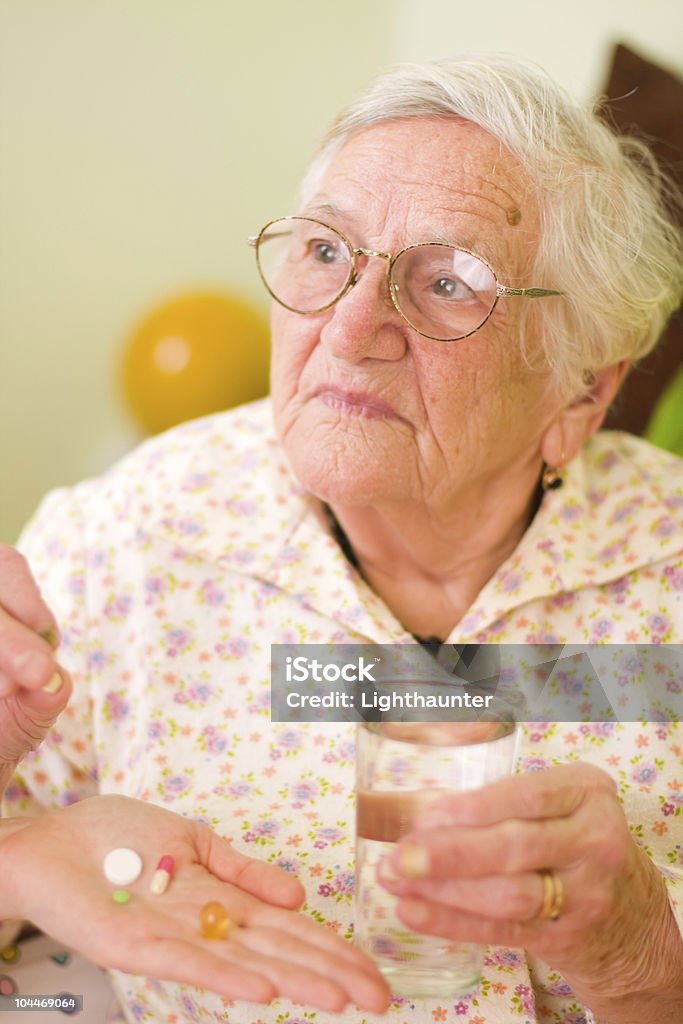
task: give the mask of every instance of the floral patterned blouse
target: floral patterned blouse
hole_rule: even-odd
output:
[[[269,717],[270,643],[406,643],[413,639],[345,558],[315,502],[293,479],[272,429],[270,405],[265,401],[187,424],[146,442],[101,478],[50,494],[20,543],[63,630],[61,657],[75,679],[74,699],[43,746],[25,761],[7,796],[10,814],[66,805],[95,792],[130,794],[206,822],[240,848],[298,875],[309,894],[305,911],[322,924],[351,939],[354,878],[353,724],[272,724]],[[548,493],[518,549],[486,584],[448,642],[679,643],[683,640],[683,461],[626,434],[597,434],[567,469],[563,488]],[[683,918],[683,737],[673,724],[557,724],[527,726],[521,749],[520,770],[533,771],[557,762],[588,760],[607,769],[618,783],[633,834],[666,876],[674,910]],[[385,1019],[397,1024],[547,1022],[582,1024],[591,1019],[559,974],[519,949],[489,948],[482,984],[473,995],[453,1000],[396,1000]],[[266,1008],[226,1000],[192,987],[115,973],[113,982],[129,1022],[231,1021],[237,1024],[320,1024],[329,1018],[279,998]],[[361,1012],[347,1009],[341,1020],[361,1024]]]

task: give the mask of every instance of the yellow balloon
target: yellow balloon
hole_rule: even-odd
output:
[[[242,404],[266,395],[268,390],[269,334],[266,319],[251,307],[227,293],[206,291],[183,294],[156,307],[133,331],[125,346],[122,362],[122,386],[127,405],[135,418],[148,432],[156,433],[183,421]]]

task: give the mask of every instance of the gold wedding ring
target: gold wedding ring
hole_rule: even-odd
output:
[[[543,882],[543,902],[541,910],[538,916],[538,920],[558,920],[564,903],[564,888],[561,879],[551,870],[544,870],[540,872]]]

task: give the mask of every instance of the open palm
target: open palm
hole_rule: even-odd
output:
[[[280,994],[329,1011],[339,1011],[349,1002],[378,1013],[387,1007],[389,998],[386,985],[369,958],[335,934],[295,910],[305,898],[301,883],[272,865],[242,855],[208,827],[151,804],[121,796],[99,796],[18,825],[16,818],[6,823],[12,830],[0,842],[4,910],[11,916],[27,918],[54,937],[65,942],[101,966],[197,986],[233,998],[267,1002]],[[143,873],[129,888],[131,902],[120,906],[112,900],[113,888],[103,874],[102,863],[107,851],[118,846],[133,847],[143,859]],[[204,939],[199,928],[199,914],[204,903],[218,900],[228,911],[232,926],[225,940]],[[160,855],[169,854],[176,861],[172,880],[165,894],[153,895],[148,888]]]

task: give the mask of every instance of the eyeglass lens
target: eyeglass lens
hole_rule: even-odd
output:
[[[472,254],[441,243],[410,246],[398,256],[391,268],[390,285],[395,302],[404,316],[415,329],[429,337],[439,340],[460,338],[478,329],[489,316],[496,302],[497,284],[492,269]],[[264,282],[275,299],[291,310],[302,313],[318,312],[332,305],[346,290],[353,276],[353,254],[342,236],[333,229],[307,218],[292,218],[274,222],[263,231],[258,241],[257,258]]]

